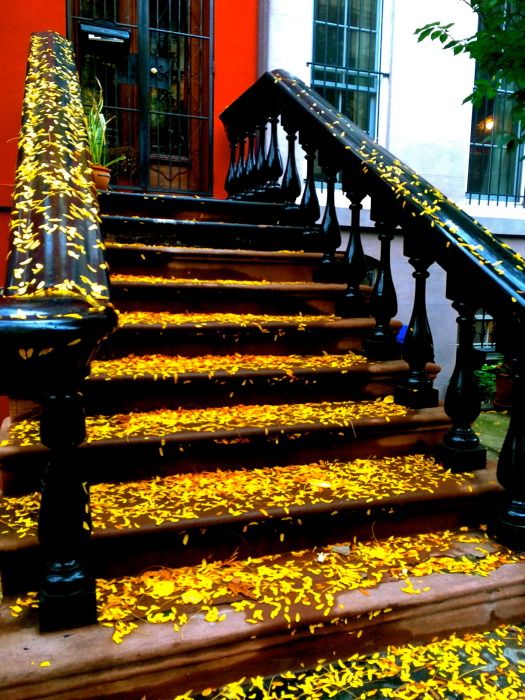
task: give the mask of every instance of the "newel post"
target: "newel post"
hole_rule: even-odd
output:
[[[50,450],[48,462],[43,478],[42,495],[38,531],[43,561],[43,570],[40,591],[40,629],[44,631],[96,623],[97,618],[95,584],[88,562],[88,547],[91,530],[91,520],[88,485],[79,468],[79,456],[76,448],[85,440],[85,416],[82,396],[74,391],[59,390],[56,394],[48,394],[42,401],[40,428],[41,441]]]

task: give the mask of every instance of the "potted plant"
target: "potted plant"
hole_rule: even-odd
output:
[[[491,404],[497,410],[508,410],[511,406],[511,397],[512,383],[509,368],[506,362],[502,359],[481,365],[483,366],[475,372],[482,395],[482,402],[486,404]]]
[[[90,150],[93,172],[93,177],[97,189],[107,189],[109,185],[110,174],[110,166],[124,159],[124,154],[108,160],[107,133],[107,125],[115,117],[106,118],[103,111],[104,104],[102,87],[99,80],[97,79],[99,90],[91,93],[91,103],[86,113],[87,123],[88,146]]]

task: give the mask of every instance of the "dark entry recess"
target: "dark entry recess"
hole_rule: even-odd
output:
[[[96,89],[98,79],[103,86],[106,117],[111,120],[108,126],[109,156],[125,155],[125,159],[113,166],[112,182],[115,189],[209,194],[211,186],[212,115],[212,3],[208,0],[68,0],[69,34],[75,44],[84,100],[89,104],[90,92]]]

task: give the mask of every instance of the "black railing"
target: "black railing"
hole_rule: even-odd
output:
[[[96,622],[95,586],[86,559],[91,526],[88,485],[79,468],[76,448],[85,438],[84,406],[79,387],[89,370],[89,364],[99,344],[116,327],[116,315],[109,301],[109,284],[99,225],[98,204],[89,161],[85,120],[71,44],[59,35],[51,32],[32,35],[26,81],[5,287],[0,298],[0,391],[12,397],[32,400],[41,404],[40,433],[42,443],[50,449],[46,473],[42,475],[42,496],[38,530],[43,562],[40,596],[40,627],[47,630]]]
[[[471,426],[479,414],[481,397],[474,374],[479,365],[479,353],[473,348],[476,311],[483,306],[498,324],[498,349],[504,352],[515,374],[512,418],[498,464],[498,479],[505,488],[505,497],[491,525],[493,533],[511,545],[525,546],[525,381],[525,260],[392,154],[377,143],[301,81],[282,70],[267,72],[221,114],[231,146],[231,164],[225,184],[230,198],[292,202],[289,183],[297,181],[296,173],[283,178],[273,165],[282,161],[276,150],[278,120],[285,128],[288,144],[287,162],[294,168],[296,161],[291,152],[297,138],[306,153],[307,173],[304,195],[297,207],[300,218],[313,226],[319,215],[312,172],[315,155],[327,180],[328,196],[326,213],[319,230],[326,235],[318,279],[340,279],[342,273],[348,286],[341,298],[341,308],[351,313],[364,310],[359,288],[363,275],[363,253],[360,222],[361,202],[370,196],[371,214],[381,245],[381,263],[368,307],[377,324],[364,346],[365,353],[372,358],[392,357],[395,347],[390,321],[397,311],[396,294],[390,270],[390,243],[395,233],[404,235],[404,251],[414,269],[415,289],[413,310],[401,351],[409,366],[408,377],[396,393],[396,400],[412,408],[435,407],[439,398],[424,367],[434,358],[433,343],[426,310],[425,292],[429,266],[435,261],[447,272],[447,294],[458,314],[458,342],[456,363],[446,394],[445,409],[453,423],[438,451],[445,466],[456,471],[484,468],[487,456]],[[338,173],[350,204],[351,226],[348,247],[342,263],[334,254],[340,242],[331,193]],[[267,149],[265,135],[267,124],[271,135],[271,147]],[[250,160],[243,145],[250,138]]]

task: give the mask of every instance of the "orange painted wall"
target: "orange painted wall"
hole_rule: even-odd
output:
[[[217,197],[225,197],[224,182],[229,162],[229,149],[223,126],[217,116],[237,97],[257,79],[258,13],[258,0],[215,0],[214,55],[215,70],[214,85],[214,143],[213,194]]]

